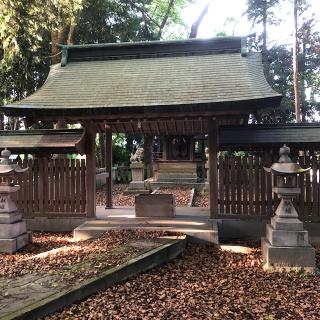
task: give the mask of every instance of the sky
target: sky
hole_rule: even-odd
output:
[[[199,38],[207,38],[215,36],[216,33],[220,31],[225,31],[229,35],[247,35],[253,32],[261,33],[261,30],[259,26],[252,27],[252,25],[243,14],[246,8],[246,0],[211,0],[211,4],[208,13],[199,28],[198,35]],[[292,33],[293,24],[292,15],[292,9],[289,1],[282,0],[282,5],[277,14],[283,21],[280,26],[273,26],[268,28],[269,41],[271,46],[274,44],[284,44],[291,45],[293,40]],[[190,27],[196,19],[204,7],[208,0],[196,0],[193,4],[188,6],[183,13],[183,19]],[[315,13],[319,22],[316,27],[320,32],[320,0],[308,0],[311,6],[307,13],[310,14]],[[228,18],[234,19],[234,23],[225,24]]]

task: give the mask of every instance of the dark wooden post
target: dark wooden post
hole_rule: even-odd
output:
[[[216,120],[209,120],[208,126],[209,130],[208,135],[209,162],[209,173],[210,207],[210,218],[214,218],[218,213],[218,152],[219,148],[218,141],[219,143],[218,130],[218,125]]]
[[[95,218],[96,214],[96,145],[95,141],[96,135],[96,128],[93,122],[89,122],[85,124],[86,132],[86,145],[85,147],[86,153],[86,209],[87,217]]]
[[[106,209],[109,209],[113,207],[112,202],[112,132],[110,128],[111,127],[106,127],[105,132],[105,164],[107,176],[106,181]]]
[[[151,135],[144,135],[144,162],[146,173],[146,178],[150,178],[153,174],[152,173],[152,155],[153,157],[152,151],[153,141],[154,137]]]

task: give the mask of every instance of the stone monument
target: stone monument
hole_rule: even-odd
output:
[[[131,154],[130,161],[130,165],[132,177],[132,181],[130,182],[129,186],[126,191],[128,193],[142,194],[149,193],[149,190],[146,189],[144,179],[144,161],[143,163],[144,155],[144,149],[142,148],[137,148],[136,152],[133,154]]]
[[[293,205],[292,200],[298,196],[301,191],[297,184],[297,176],[305,173],[311,169],[302,169],[298,164],[293,162],[289,156],[290,148],[285,145],[279,151],[280,157],[278,162],[273,164],[270,168],[263,168],[268,172],[273,174],[275,178],[275,186],[273,190],[281,200],[280,204],[276,210],[275,215],[271,219],[271,223],[266,226],[266,238],[262,238],[262,251],[264,263],[264,270],[279,271],[302,270],[308,272],[314,272],[315,268],[315,249],[309,244],[308,237],[308,231],[304,230],[303,224],[298,218],[297,212]]]
[[[1,153],[0,164],[0,176],[1,180],[0,185],[0,252],[5,253],[13,253],[20,249],[31,241],[31,233],[28,233],[26,229],[26,222],[22,221],[22,216],[11,197],[15,193],[20,189],[20,186],[16,185],[12,182],[20,175],[24,174],[29,168],[23,169],[16,164],[12,163],[9,159],[11,152],[5,148]]]

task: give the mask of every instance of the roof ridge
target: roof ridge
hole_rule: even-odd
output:
[[[160,57],[179,56],[216,54],[231,53],[240,53],[245,57],[247,53],[247,37],[236,36],[232,37],[218,37],[206,39],[185,39],[179,40],[157,41],[128,42],[96,44],[76,45],[59,45],[62,49],[61,65],[64,66],[69,62],[100,60],[125,59],[137,59],[155,57]]]

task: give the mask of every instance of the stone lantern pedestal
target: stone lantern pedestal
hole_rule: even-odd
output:
[[[280,158],[278,163],[273,164],[271,168],[266,170],[273,173],[276,179],[276,186],[272,189],[282,199],[270,223],[266,228],[266,237],[262,239],[262,251],[264,263],[264,270],[279,271],[302,270],[308,272],[315,272],[315,249],[309,244],[308,235],[308,231],[304,230],[303,224],[298,218],[298,214],[291,200],[301,193],[300,188],[297,187],[297,174],[302,174],[310,169],[303,169],[297,164],[293,163],[288,156],[290,150],[287,146],[280,149]]]
[[[19,212],[16,206],[11,197],[11,195],[18,191],[21,188],[18,186],[0,185],[0,252],[5,253],[13,253],[23,247],[27,244],[31,242],[31,233],[28,233],[26,227],[26,222],[22,221],[22,216]]]
[[[21,169],[18,165],[13,163],[9,158],[11,154],[10,150],[5,149],[1,152],[0,165],[0,176],[4,178],[6,182],[0,183],[0,252],[5,253],[13,253],[21,248],[30,242],[31,242],[31,233],[28,233],[26,229],[26,222],[22,220],[22,216],[11,197],[15,193],[20,189],[20,186],[15,185],[10,181],[14,181],[19,176],[24,174],[29,169]]]

